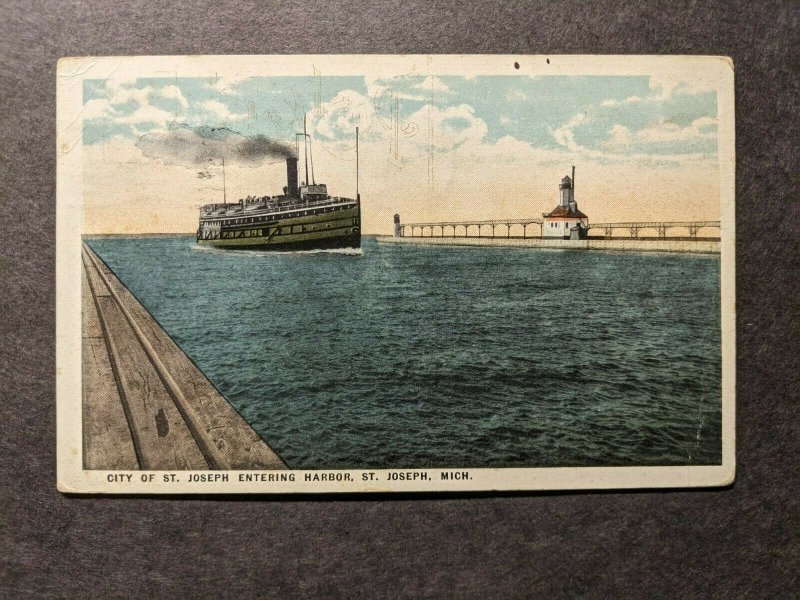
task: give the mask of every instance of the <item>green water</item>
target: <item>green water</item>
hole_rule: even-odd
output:
[[[284,254],[201,250],[188,238],[101,239],[89,243],[208,377],[292,468],[353,468],[720,464],[721,448],[719,257],[709,256],[382,245],[366,237],[362,252]]]

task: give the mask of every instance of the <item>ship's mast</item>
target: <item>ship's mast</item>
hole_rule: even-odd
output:
[[[225,205],[227,204],[226,197],[226,190],[225,169],[225,164],[224,155],[222,158],[223,181],[223,200]]]
[[[308,136],[309,154],[311,170],[311,181],[314,186],[316,184],[315,179],[314,169],[313,156],[313,146],[311,142],[311,138],[310,133]]]
[[[311,142],[311,135],[306,133],[306,137],[308,141],[308,145],[309,157],[311,172],[311,181],[312,185],[316,185],[314,169],[313,154],[313,146]],[[305,116],[304,119],[305,122]]]
[[[359,188],[359,129],[357,125],[356,130],[356,147],[355,145],[356,153],[356,199],[360,201]]]
[[[304,113],[304,133],[303,131],[304,139],[305,161],[305,177],[306,185],[310,184],[309,183],[308,157],[308,137],[306,125],[306,116]]]

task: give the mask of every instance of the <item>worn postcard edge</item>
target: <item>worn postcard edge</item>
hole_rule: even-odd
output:
[[[56,72],[57,111],[56,254],[56,358],[57,488],[64,493],[103,494],[267,493],[274,494],[356,492],[450,492],[714,487],[730,485],[735,477],[735,137],[733,61],[726,57],[702,56],[416,55],[290,55],[286,56],[201,56],[81,57],[60,59]],[[256,76],[313,74],[315,67],[330,75],[362,75],[367,65],[379,64],[390,72],[413,72],[424,64],[426,75],[484,75],[642,75],[685,72],[688,68],[715,83],[718,96],[718,151],[721,210],[721,274],[722,464],[709,466],[633,467],[457,468],[404,469],[290,470],[292,481],[240,481],[240,475],[278,473],[267,471],[95,471],[82,469],[81,294],[80,276],[82,228],[82,80],[107,78],[123,70],[126,78],[170,76],[202,76],[222,72]],[[186,480],[195,474],[196,483]]]

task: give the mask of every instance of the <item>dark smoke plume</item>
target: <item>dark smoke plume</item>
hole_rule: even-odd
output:
[[[295,157],[294,149],[289,145],[272,139],[262,134],[247,136],[227,128],[216,128],[208,126],[192,127],[182,124],[170,127],[168,131],[148,134],[140,137],[136,145],[146,157],[158,159],[167,164],[191,167],[202,166],[210,162],[223,159],[230,164],[254,167],[273,160]]]

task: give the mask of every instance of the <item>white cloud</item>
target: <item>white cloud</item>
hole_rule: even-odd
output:
[[[221,121],[230,122],[243,120],[249,117],[247,114],[232,113],[227,105],[217,100],[208,100],[201,103],[199,106],[213,117]]]
[[[131,102],[135,102],[141,106],[149,102],[149,97],[153,90],[149,85],[143,88],[128,87],[124,84],[120,85],[119,82],[107,81],[106,84],[107,96],[112,104],[116,105],[125,104]]]
[[[150,85],[137,89],[135,80],[116,80],[110,79],[105,81],[101,87],[96,87],[94,91],[103,97],[88,100],[84,105],[82,116],[85,121],[108,121],[120,125],[127,125],[131,127],[131,133],[136,136],[143,134],[136,126],[164,127],[176,118],[177,113],[160,108],[150,103],[152,98],[174,99],[185,112],[189,104],[177,86],[169,85],[159,88]]]
[[[383,79],[384,78],[372,76],[365,76],[365,85],[368,97],[373,98],[381,94],[387,87]]]
[[[420,84],[410,85],[410,78],[407,76],[402,76],[386,79],[379,77],[369,76],[365,76],[365,83],[367,91],[367,96],[378,102],[385,97],[422,102],[429,100],[429,95],[421,93],[424,88],[420,88]],[[420,93],[411,92],[409,91],[419,89]],[[426,91],[430,92],[430,87]]]
[[[687,97],[713,91],[714,87],[706,80],[688,80],[683,76],[650,76],[649,82],[650,94],[632,95],[622,100],[606,99],[596,106],[587,107],[585,115],[578,115],[554,131],[553,135],[558,143],[571,151],[602,160],[623,162],[632,160],[680,163],[711,158],[709,152],[695,151],[699,147],[692,142],[716,139],[716,118],[698,115],[696,102]],[[600,123],[612,115],[617,123],[607,130],[608,138],[603,141],[598,140],[587,147],[576,142],[575,131],[589,121]],[[628,121],[628,117],[650,115],[650,124],[634,130],[620,123]],[[679,155],[676,151],[682,142],[693,149]],[[673,120],[666,115],[675,115]]]
[[[604,100],[601,104],[602,107],[615,107],[619,106],[635,104],[640,103],[646,100],[638,96],[634,95],[626,98],[624,100],[620,101],[612,99]]]
[[[312,115],[312,130],[325,138],[334,140],[353,136],[355,127],[360,126],[360,133],[366,137],[376,133],[374,130],[375,110],[369,98],[353,90],[343,90],[329,101],[322,104],[318,115]]]
[[[138,107],[131,115],[125,116],[119,116],[114,119],[114,122],[119,124],[136,125],[151,124],[160,127],[165,127],[168,123],[174,119],[174,113],[162,109],[148,104]]]
[[[630,129],[620,124],[615,124],[609,132],[611,135],[610,139],[603,143],[606,147],[617,148],[627,146],[632,143],[633,136],[632,135]]]
[[[647,102],[664,102],[672,100],[677,95],[696,95],[716,90],[711,82],[704,80],[689,80],[667,76],[650,75],[649,88],[656,94],[645,97],[635,95],[628,97],[623,100],[607,99],[601,103],[601,107],[616,107]]]
[[[486,136],[488,128],[485,122],[475,115],[473,107],[466,104],[451,106],[443,109],[436,107],[424,107],[409,117],[409,122],[417,124],[421,129],[426,130],[429,124],[432,135],[431,139],[420,140],[420,143],[441,150],[451,150],[467,143],[476,144],[481,142]]]
[[[666,121],[661,121],[637,132],[636,137],[637,141],[648,143],[657,143],[683,141],[689,141],[701,139],[715,139],[717,134],[716,129],[717,120],[709,117],[700,117],[687,126],[683,127],[677,124]]]
[[[672,100],[679,95],[696,95],[716,90],[711,82],[706,80],[689,80],[667,76],[651,75],[649,81],[649,89],[653,91],[654,95],[643,97],[635,95],[628,97],[623,100],[607,99],[602,102],[600,106],[609,108],[649,102],[666,102]]]
[[[677,164],[708,159],[708,155],[703,152],[669,153],[647,152],[636,152],[636,146],[704,139],[714,139],[716,135],[716,120],[708,117],[700,117],[685,127],[663,120],[635,132],[620,124],[613,126],[609,132],[611,137],[601,145],[609,151],[596,150],[582,145],[576,141],[574,129],[593,120],[585,113],[579,113],[552,133],[555,140],[570,151],[584,158],[617,162],[654,163],[670,163]]]
[[[462,147],[467,147],[478,154],[488,131],[486,123],[476,115],[473,107],[466,104],[449,106],[444,108],[428,104],[405,116],[401,110],[401,120],[396,124],[394,110],[386,111],[383,103],[352,90],[343,90],[328,102],[323,103],[318,114],[311,115],[312,130],[318,142],[330,152],[339,155],[338,150],[352,145],[355,127],[359,126],[362,145],[376,143],[392,157],[393,164],[406,163],[428,155],[430,151],[438,152],[449,151]]]
[[[185,110],[188,109],[189,104],[187,99],[183,95],[181,91],[177,86],[173,85],[168,85],[160,90],[159,95],[163,98],[176,100],[179,105]]]
[[[575,142],[573,130],[579,126],[586,123],[589,119],[586,113],[579,113],[571,118],[568,122],[564,124],[553,132],[553,136],[558,144],[565,147],[574,152],[580,149],[579,145]]]
[[[680,94],[689,95],[695,95],[712,91],[716,89],[711,80],[697,79],[686,79],[683,75],[680,78],[667,75],[650,75],[649,88],[660,93],[655,99],[664,100],[668,100],[675,96]]]
[[[634,144],[651,144],[694,141],[704,139],[715,139],[717,120],[709,117],[701,117],[684,126],[662,120],[633,133],[629,128],[617,124],[610,130],[611,138],[603,144],[608,148],[621,148],[630,146]]]
[[[427,76],[422,82],[411,87],[418,89],[443,93],[448,93],[449,89],[440,79],[434,76]]]
[[[506,95],[506,100],[511,101],[522,101],[527,100],[527,95],[520,90],[516,89],[510,89]]]
[[[209,78],[205,85],[207,89],[212,90],[222,95],[236,95],[239,93],[236,89],[239,85],[251,77],[234,74],[232,75],[227,75],[224,77],[215,76]]]
[[[117,112],[110,103],[108,99],[102,98],[96,98],[88,101],[84,104],[82,111],[82,116],[84,120],[107,120],[114,116]]]

